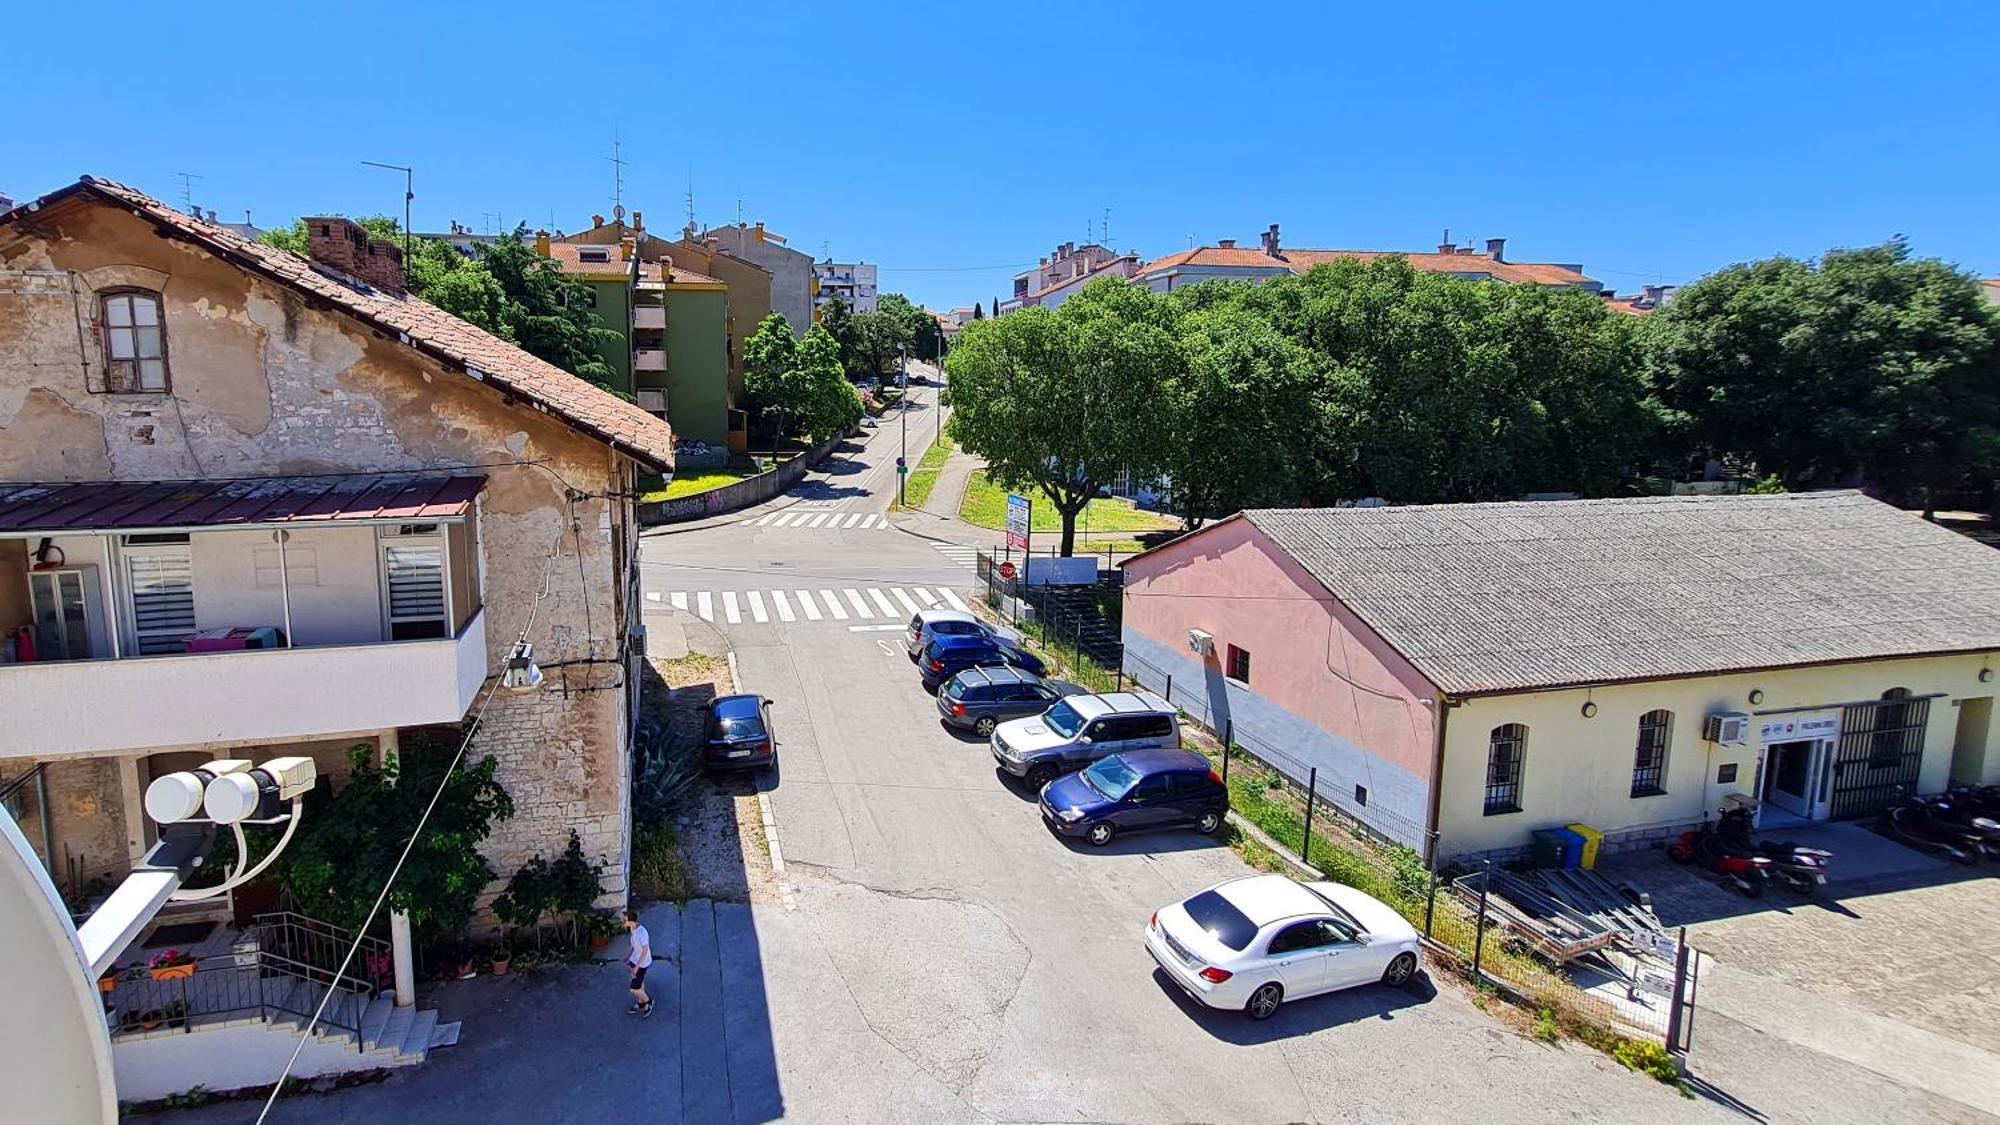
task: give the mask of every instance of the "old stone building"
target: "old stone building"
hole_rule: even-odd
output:
[[[0,214],[0,636],[0,790],[61,886],[74,896],[122,870],[153,841],[140,798],[151,778],[215,756],[311,755],[337,784],[352,745],[391,751],[414,727],[453,729],[480,718],[470,757],[494,756],[517,809],[482,849],[503,876],[533,855],[559,852],[573,828],[605,869],[606,906],[623,899],[629,849],[629,737],[638,694],[636,474],[671,469],[673,438],[667,423],[403,292],[401,250],[340,219],[309,220],[313,260],[248,241],[117,184],[90,178]],[[522,636],[547,676],[537,691],[497,691],[495,677]]]

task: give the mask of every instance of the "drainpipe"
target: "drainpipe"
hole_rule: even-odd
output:
[[[415,996],[413,952],[410,917],[406,911],[392,910],[390,916],[390,934],[394,987],[394,1007],[413,1007]],[[378,732],[378,765],[384,764],[391,755],[400,758],[398,730],[391,728]]]
[[[1435,871],[1439,857],[1443,769],[1449,711],[1458,703],[1439,691],[1435,696],[1437,704],[1435,709],[1436,733],[1431,776],[1427,828],[1428,832],[1426,864]]]
[[[289,531],[280,529],[273,533],[277,543],[280,565],[280,586],[285,643],[284,647],[288,649],[294,647],[293,626],[289,590],[288,567],[286,551],[286,542],[289,536]]]

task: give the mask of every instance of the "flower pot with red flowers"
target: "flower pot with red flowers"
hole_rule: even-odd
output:
[[[162,981],[188,978],[195,975],[197,960],[193,954],[184,951],[169,949],[151,958],[148,963],[148,970],[153,980]]]

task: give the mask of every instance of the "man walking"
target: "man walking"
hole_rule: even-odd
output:
[[[629,934],[629,946],[626,964],[631,973],[629,987],[634,1000],[627,1013],[644,1017],[652,1014],[654,1003],[645,989],[645,979],[653,958],[648,930],[640,923],[637,911],[629,908],[625,912],[625,926]]]

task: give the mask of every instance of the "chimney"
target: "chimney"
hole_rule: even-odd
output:
[[[1505,238],[1487,238],[1486,243],[1486,254],[1496,262],[1505,262],[1504,255]]]
[[[754,226],[754,235],[755,241],[759,244],[764,243],[766,238],[765,224],[761,221],[757,221]]]
[[[214,209],[206,210],[206,220],[209,224],[214,225],[218,223],[217,213]]]
[[[535,252],[539,257],[548,258],[552,256],[551,249],[551,238],[548,230],[537,230],[535,236]]]
[[[632,220],[632,226],[634,230],[644,231],[642,212],[636,209],[631,212]]]
[[[592,229],[604,226],[604,217],[600,214],[592,214],[591,219]]]
[[[1441,255],[1450,255],[1456,253],[1456,245],[1451,241],[1449,228],[1445,228],[1440,242],[1436,248],[1436,252]]]
[[[364,261],[364,272],[362,279],[377,289],[399,296],[405,292],[405,273],[402,247],[392,241],[371,239],[368,244],[367,256]]]
[[[314,217],[305,219],[308,233],[308,255],[311,260],[346,275],[359,279],[363,277],[363,263],[367,255],[369,241],[365,232],[350,220],[337,217]]]
[[[1266,254],[1273,257],[1280,256],[1279,224],[1272,223],[1262,237],[1263,249]]]
[[[1644,285],[1643,290],[1643,300],[1645,307],[1656,307],[1662,302],[1667,287],[1662,285]]]
[[[1222,239],[1218,241],[1218,247],[1222,249],[1234,249],[1236,245],[1236,240],[1232,238],[1228,239]]]
[[[625,261],[630,261],[634,255],[636,239],[633,235],[627,235],[620,240],[620,260]]]

